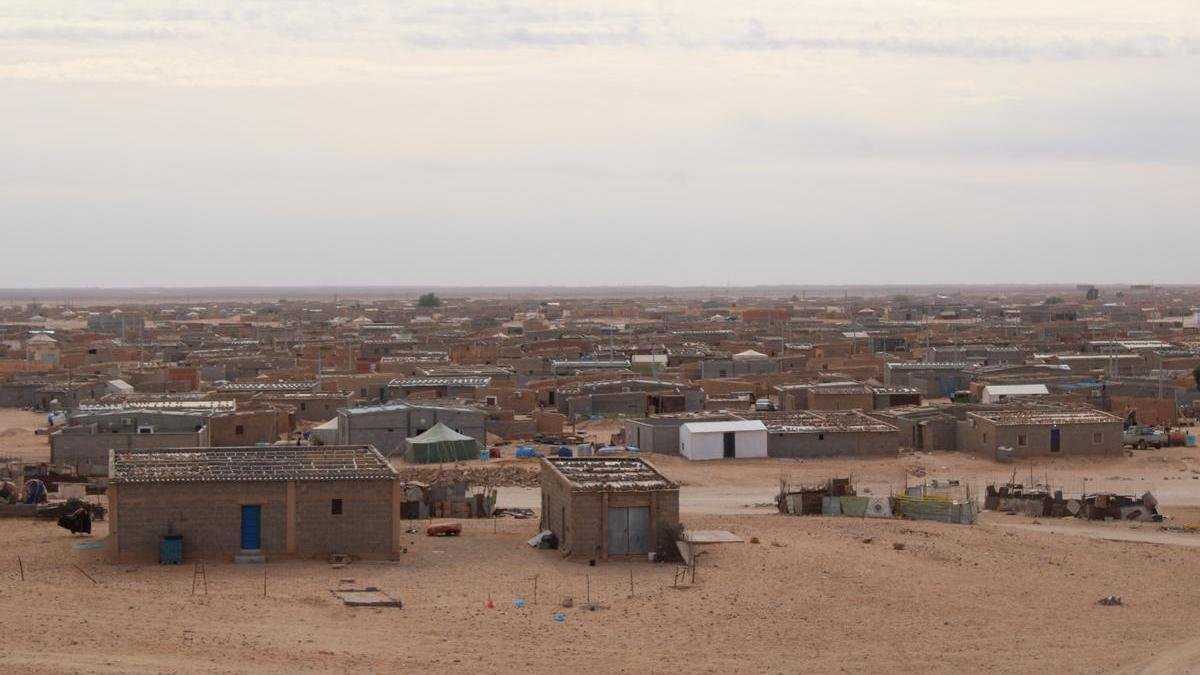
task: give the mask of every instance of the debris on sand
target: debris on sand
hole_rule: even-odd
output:
[[[361,589],[337,589],[332,591],[335,597],[341,600],[346,607],[387,607],[402,608],[402,602],[375,587],[369,586]]]
[[[457,465],[444,467],[419,467],[401,466],[397,468],[401,481],[418,482],[433,486],[446,486],[458,483],[466,483],[471,485],[501,487],[536,487],[540,486],[538,470],[517,466],[489,467],[472,467]]]
[[[1097,604],[1103,606],[1122,606],[1123,604],[1121,598],[1117,596],[1107,596],[1097,601]]]

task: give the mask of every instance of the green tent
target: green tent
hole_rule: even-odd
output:
[[[439,422],[436,425],[418,436],[406,439],[406,447],[404,458],[406,462],[419,464],[457,461],[469,459],[478,459],[481,447],[477,440],[469,436],[461,434]]]

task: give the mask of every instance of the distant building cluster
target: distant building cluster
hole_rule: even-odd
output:
[[[282,446],[313,449],[271,453],[271,486],[253,488],[266,502],[303,510],[305,501],[329,496],[314,484],[330,479],[370,484],[372,513],[402,501],[393,490],[390,463],[468,457],[502,441],[566,443],[579,421],[616,420],[606,445],[694,459],[894,456],[904,450],[959,450],[994,459],[1046,455],[1109,455],[1122,452],[1130,425],[1170,426],[1195,413],[1200,383],[1199,293],[1174,288],[920,292],[867,296],[652,298],[478,298],[262,301],[101,305],[27,304],[0,307],[0,406],[29,408],[47,413],[52,463],[86,476],[112,480],[129,505],[135,494],[187,492],[178,481],[256,482],[253,464],[203,473],[226,459],[232,466]],[[336,529],[336,522],[269,514],[286,531],[270,535],[284,550],[309,551],[308,527]],[[554,464],[562,500],[587,487],[573,464]],[[361,545],[374,551],[387,549],[398,536],[382,529]],[[323,469],[300,473],[286,464],[310,462]],[[236,550],[241,543],[221,540],[214,548]],[[360,467],[338,475],[339,461]],[[360,507],[333,497],[339,510]],[[231,521],[253,513],[223,511]],[[144,541],[131,531],[121,542]]]

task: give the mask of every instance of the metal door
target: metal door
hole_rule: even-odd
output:
[[[241,548],[245,550],[257,550],[261,548],[261,506],[257,505],[242,505],[241,533]]]
[[[608,550],[608,555],[624,555],[628,552],[629,544],[629,508],[611,507],[608,510],[607,528]]]
[[[735,432],[725,432],[723,435],[723,458],[732,458],[736,457],[736,436]]]
[[[627,552],[631,554],[645,554],[649,549],[649,538],[650,522],[649,507],[629,507],[628,512],[628,541]]]
[[[1052,428],[1050,431],[1050,448],[1051,452],[1060,452],[1060,429],[1056,428]]]

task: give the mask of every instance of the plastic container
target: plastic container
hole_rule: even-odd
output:
[[[160,564],[182,564],[183,560],[183,539],[182,535],[168,535],[163,537],[160,550]]]
[[[1196,436],[1193,434],[1188,434],[1186,440],[1186,447],[1196,447]]]

